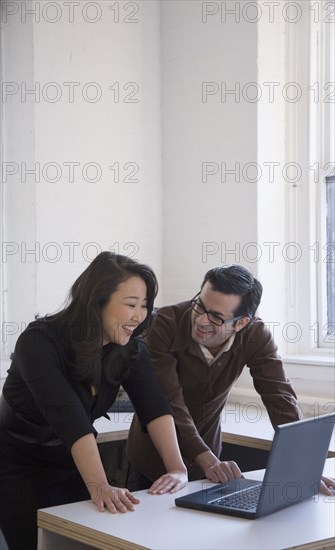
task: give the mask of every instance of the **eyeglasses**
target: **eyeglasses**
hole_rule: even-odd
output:
[[[216,314],[209,311],[204,307],[202,303],[198,301],[198,297],[200,293],[198,293],[191,301],[191,306],[192,310],[196,312],[198,315],[202,315],[206,313],[208,320],[212,323],[217,326],[221,326],[224,324],[233,322],[238,320],[242,318],[244,316],[240,316],[229,319],[223,319]]]

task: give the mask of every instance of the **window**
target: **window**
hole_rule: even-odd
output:
[[[334,4],[326,0],[322,0],[318,3],[320,14],[310,11],[310,63],[309,86],[311,92],[309,108],[311,121],[310,130],[310,155],[313,179],[312,184],[316,185],[316,208],[315,249],[317,253],[316,261],[317,301],[317,323],[316,342],[318,348],[330,348],[334,343],[335,328],[334,317],[334,264],[335,260],[334,217],[335,127],[335,36],[334,23],[327,13],[332,6],[334,10]]]
[[[329,248],[329,255],[327,254],[328,259],[327,266],[327,335],[330,336],[334,333],[335,321],[335,259],[334,255],[335,237],[335,176],[330,176],[326,178],[326,196],[327,218],[327,227],[326,236],[327,248]]]
[[[334,3],[327,0],[300,2],[304,14],[298,24],[288,26],[288,81],[297,83],[301,91],[300,100],[287,106],[287,157],[289,161],[294,160],[300,165],[302,177],[300,181],[288,187],[288,238],[290,242],[296,242],[301,249],[302,255],[298,263],[287,265],[288,287],[288,318],[298,321],[301,328],[301,336],[287,351],[292,354],[304,354],[333,355],[335,336],[334,301],[335,273],[334,205],[335,155],[335,28],[333,18]]]

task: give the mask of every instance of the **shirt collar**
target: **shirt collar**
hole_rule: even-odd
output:
[[[206,359],[209,365],[213,363],[213,362],[221,356],[221,354],[230,350],[235,340],[236,333],[233,333],[224,343],[218,353],[214,356],[212,354],[207,347],[203,346],[204,345],[199,344],[200,348]]]

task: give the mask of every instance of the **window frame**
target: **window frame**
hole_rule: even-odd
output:
[[[316,243],[318,243],[318,257],[316,262],[317,298],[317,327],[318,331],[317,346],[320,350],[332,349],[334,341],[334,330],[328,336],[327,303],[327,260],[332,258],[332,245],[327,243],[327,231],[326,222],[327,212],[326,189],[326,178],[333,175],[335,170],[334,160],[331,156],[335,149],[334,129],[335,123],[335,111],[334,104],[326,101],[330,85],[335,82],[335,50],[334,26],[324,22],[324,18],[314,18],[310,17],[309,24],[310,50],[313,55],[309,55],[310,86],[313,86],[314,78],[319,85],[319,98],[314,98],[311,94],[309,108],[311,121],[310,130],[310,160],[317,162],[317,178],[311,173],[312,184],[316,185],[315,195],[316,201]],[[325,13],[329,1],[320,0],[320,13]]]
[[[316,17],[312,7],[316,3],[309,0],[301,4],[303,16],[298,24],[287,23],[287,82],[298,83],[301,87],[302,97],[297,103],[288,103],[286,107],[287,127],[287,162],[297,162],[301,168],[302,177],[299,182],[287,184],[287,242],[297,243],[303,253],[297,263],[288,263],[286,267],[287,287],[287,318],[295,320],[299,324],[301,333],[300,338],[294,343],[289,342],[287,346],[287,355],[312,355],[327,358],[334,355],[334,333],[330,338],[325,335],[323,329],[326,324],[327,288],[326,272],[324,259],[327,252],[320,243],[326,243],[326,186],[321,184],[325,177],[334,174],[334,165],[331,161],[330,154],[333,143],[326,143],[326,134],[330,131],[331,117],[334,117],[334,106],[323,101],[326,92],[323,88],[323,83],[332,82],[326,68],[333,61],[334,53],[328,49],[331,44],[330,31],[322,17]],[[327,2],[320,0],[319,14],[324,14],[323,10]],[[316,102],[316,90],[320,92]],[[318,89],[314,83],[319,83]],[[306,64],[306,52],[308,60]]]

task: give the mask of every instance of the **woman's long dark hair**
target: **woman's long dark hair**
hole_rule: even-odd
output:
[[[108,368],[112,382],[119,382],[124,366],[137,351],[137,340],[133,339],[144,332],[150,325],[152,319],[154,302],[158,289],[157,279],[154,273],[148,266],[139,263],[125,256],[106,251],[99,254],[78,278],[71,287],[65,308],[56,314],[45,318],[46,322],[51,324],[55,323],[65,325],[74,354],[73,367],[73,375],[76,380],[96,384],[100,381],[101,358],[103,335],[101,312],[111,296],[117,289],[119,284],[134,276],[140,277],[146,284],[147,290],[147,302],[148,314],[146,318],[136,329],[126,346],[117,346],[119,352],[114,354],[114,367],[111,372]]]

